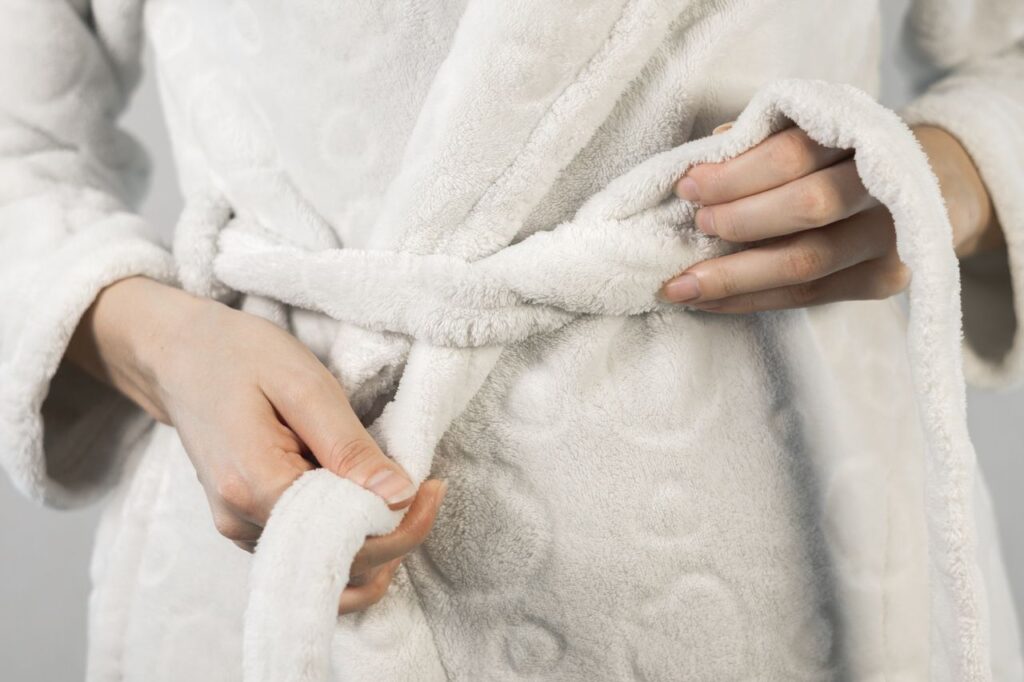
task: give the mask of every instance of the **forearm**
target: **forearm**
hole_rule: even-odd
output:
[[[990,196],[977,168],[967,151],[955,137],[943,129],[932,126],[915,126],[913,131],[926,153],[939,182],[946,205],[953,231],[954,245],[958,256],[962,258],[999,248],[1005,245],[1003,233]]]

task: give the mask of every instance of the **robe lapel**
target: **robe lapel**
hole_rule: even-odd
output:
[[[677,17],[693,0],[617,0],[604,2],[531,0],[503,3],[470,1],[455,35],[451,51],[437,73],[404,153],[403,168],[389,188],[385,208],[374,228],[374,248],[396,248],[420,253],[446,252],[473,260],[507,245],[560,172],[584,146],[611,111],[617,100],[659,47]]]

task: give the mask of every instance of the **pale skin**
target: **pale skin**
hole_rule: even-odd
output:
[[[158,420],[176,428],[207,496],[217,531],[244,549],[252,552],[277,498],[300,474],[318,464],[379,494],[394,509],[409,508],[399,528],[387,536],[368,538],[354,561],[351,580],[340,598],[339,613],[362,611],[383,597],[402,558],[422,543],[432,527],[445,492],[445,483],[430,479],[415,489],[406,473],[377,446],[356,417],[338,381],[296,338],[267,321],[138,276],[117,282],[102,291],[75,331],[66,359],[119,390]],[[695,265],[663,286],[662,297],[713,313],[738,313],[810,305],[848,299],[883,299],[905,289],[911,275],[896,257],[892,218],[863,189],[846,151],[821,148],[795,127],[777,134],[734,160],[694,167],[676,185],[678,195],[702,204],[696,215],[697,228],[727,240],[752,244],[749,249]],[[961,257],[999,246],[1002,237],[987,192],[971,160],[954,137],[934,127],[915,130],[939,178],[953,225],[956,251]]]
[[[898,259],[893,223],[888,211],[863,188],[850,151],[821,147],[795,126],[772,136],[746,153],[724,162],[694,166],[675,185],[677,196],[701,204],[695,216],[696,227],[705,233],[750,246],[742,251],[696,264],[664,285],[661,294],[664,299],[712,313],[740,313],[809,306],[842,300],[887,298],[907,288],[912,273]],[[954,248],[961,258],[1001,245],[1003,237],[987,191],[970,157],[954,137],[939,128],[921,127],[913,129],[938,177],[953,227]],[[729,124],[715,130],[723,133]]]
[[[443,481],[427,480],[416,490],[402,468],[382,452],[357,419],[339,383],[309,350],[289,334],[265,320],[143,278],[129,278],[104,289],[77,327],[66,357],[118,389],[161,422],[175,426],[207,495],[217,531],[243,548],[252,552],[273,506],[285,489],[314,462],[377,493],[394,509],[409,508],[398,528],[389,535],[367,539],[354,561],[351,581],[341,596],[339,613],[364,610],[383,596],[402,557],[423,542],[432,525],[446,490]]]

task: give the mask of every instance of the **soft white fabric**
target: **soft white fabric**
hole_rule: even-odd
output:
[[[926,502],[930,527],[933,586],[932,619],[942,641],[952,648],[957,680],[987,677],[985,642],[980,638],[984,596],[977,571],[971,502],[974,455],[967,436],[958,345],[957,267],[950,247],[951,235],[938,187],[913,136],[899,120],[855,91],[822,84],[783,81],[760,92],[729,133],[689,144],[644,163],[582,207],[573,221],[535,235],[472,264],[456,259],[348,249],[310,253],[264,245],[258,239],[227,232],[213,270],[232,287],[372,328],[406,334],[436,346],[470,347],[512,343],[563,327],[579,314],[638,315],[663,307],[654,294],[660,283],[699,259],[701,238],[694,236],[691,207],[671,197],[671,185],[694,163],[723,160],[745,150],[793,121],[825,146],[854,149],[858,171],[868,189],[888,206],[894,217],[901,257],[915,272],[910,292],[911,322],[908,332],[911,374],[918,390],[925,430],[928,471]],[[408,405],[402,392],[382,418],[387,444],[424,442],[420,450],[392,449],[405,468],[422,476],[429,468],[436,442],[447,429],[451,413],[435,399]],[[477,383],[431,359],[428,349],[421,381],[465,404]],[[290,642],[273,632],[307,632],[286,620],[281,609],[272,614],[252,613],[257,622],[269,618],[276,623],[264,638],[248,642],[250,657],[280,657]],[[306,518],[297,515],[266,532],[273,539],[302,535]],[[255,568],[285,564],[289,555],[270,544],[260,548]],[[434,428],[432,435],[390,415],[400,411],[421,413]],[[818,474],[827,486],[839,463],[825,462]],[[313,585],[329,583],[338,567],[328,564]],[[308,655],[301,647],[282,657],[296,662]],[[871,667],[848,661],[857,678]],[[383,507],[380,501],[367,498],[367,510]],[[841,515],[825,523],[856,523]],[[865,626],[855,621],[846,625],[854,631]],[[323,676],[312,674],[294,679],[317,680]],[[480,370],[466,362],[470,377]],[[313,592],[314,607],[324,596]],[[430,364],[442,365],[440,377]],[[311,608],[299,601],[293,609]],[[399,290],[403,298],[388,300]],[[330,534],[316,533],[317,542]],[[487,348],[485,357],[498,358]]]
[[[152,35],[187,204],[174,240],[179,282],[195,292],[231,301],[288,327],[327,363],[365,414],[397,392],[371,430],[418,481],[430,474],[448,478],[451,490],[433,535],[405,562],[388,597],[366,613],[334,622],[330,669],[335,679],[801,679],[842,678],[1019,679],[1017,632],[987,508],[972,506],[977,473],[963,421],[955,264],[937,189],[912,138],[896,118],[855,90],[806,79],[877,88],[877,9],[872,3],[659,1],[391,3],[5,0],[0,9],[5,202],[0,409],[5,466],[26,493],[68,504],[113,481],[116,465],[136,446],[105,515],[93,569],[89,679],[241,679],[243,657],[247,679],[323,679],[331,603],[359,535],[384,531],[397,521],[375,498],[323,473],[305,477],[276,510],[247,585],[248,558],[215,536],[198,483],[172,429],[144,425],[125,404],[58,362],[79,314],[104,283],[135,273],[170,279],[169,257],[123,205],[135,196],[139,151],[115,132],[112,120],[135,76],[142,13]],[[784,112],[824,143],[856,147],[861,177],[897,218],[900,254],[915,268],[908,327],[893,302],[848,303],[791,313],[718,318],[656,303],[656,285],[679,268],[724,248],[691,230],[692,206],[667,198],[670,181],[693,162],[734,156],[782,124]],[[1024,100],[1018,48],[1024,11],[1013,1],[920,0],[912,14],[921,45],[956,73],[909,109],[912,120],[951,120],[988,180],[1018,261],[1021,120],[1011,114]],[[1016,328],[985,358],[1004,374],[1019,371]],[[744,109],[740,123],[725,136],[695,140]],[[983,116],[1006,115],[997,143]],[[988,110],[966,105],[974,92],[987,93]],[[25,316],[26,299],[44,304]]]
[[[260,560],[254,566],[252,574],[252,598],[249,603],[245,636],[246,656],[245,678],[253,680],[324,680],[329,674],[330,647],[336,621],[338,600],[349,579],[349,566],[368,535],[381,535],[394,530],[398,520],[380,497],[321,468],[307,473],[290,486],[278,503],[261,539]]]
[[[1024,221],[1024,194],[1017,179],[1024,173],[1024,159],[1017,151],[1024,143],[1024,101],[1020,96],[1024,71],[1024,50],[1016,49],[978,61],[938,83],[924,96],[912,103],[904,114],[909,123],[936,125],[949,131],[959,139],[972,156],[992,197],[1001,225],[1017,225]],[[1004,386],[1018,380],[1024,370],[1024,351],[1017,339],[1017,325],[1023,317],[1021,281],[1023,247],[1019,232],[1008,228],[1005,232],[1009,258],[997,253],[976,257],[964,265],[964,291],[967,369],[976,383],[986,386]]]
[[[140,150],[130,138],[113,127],[113,119],[124,107],[131,87],[138,77],[139,9],[117,11],[118,50],[108,51],[69,4],[5,1],[0,8],[0,230],[0,306],[4,311],[0,324],[0,458],[21,491],[58,506],[82,504],[116,481],[117,462],[147,423],[124,399],[71,371],[61,372],[56,382],[60,389],[44,408],[44,399],[75,325],[101,288],[128,275],[144,275],[163,281],[174,281],[174,262],[148,226],[130,208],[142,189],[146,165]]]

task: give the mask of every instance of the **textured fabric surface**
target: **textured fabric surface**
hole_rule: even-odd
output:
[[[523,434],[538,437],[528,417],[550,412],[545,402],[561,391],[544,385],[546,375],[599,386],[593,397],[612,391],[627,405],[602,415],[604,429],[632,428],[656,452],[716,451],[720,436],[700,442],[682,427],[665,434],[661,423],[625,406],[646,397],[647,373],[616,378],[615,362],[626,354],[613,346],[622,330],[571,324],[565,313],[637,316],[657,309],[656,285],[699,257],[704,238],[692,228],[692,209],[670,195],[671,183],[694,163],[733,157],[793,121],[826,146],[852,148],[863,181],[895,217],[901,258],[914,270],[906,372],[915,392],[923,433],[920,445],[891,453],[886,464],[830,444],[850,445],[846,415],[830,396],[801,314],[766,315],[748,328],[773,360],[750,360],[750,341],[729,348],[718,337],[740,330],[668,330],[647,320],[630,333],[642,364],[692,356],[702,337],[716,344],[715,362],[668,371],[699,386],[742,386],[721,364],[756,380],[727,403],[744,407],[753,429],[745,438],[738,423],[730,435],[740,441],[768,433],[782,442],[761,444],[762,463],[746,486],[775,484],[791,502],[804,493],[803,504],[766,516],[773,522],[756,530],[765,552],[781,545],[804,545],[806,574],[793,570],[793,555],[751,566],[711,539],[713,566],[698,564],[668,584],[654,583],[638,611],[634,593],[610,612],[632,618],[666,637],[653,640],[653,653],[681,640],[700,654],[685,669],[686,677],[742,678],[753,669],[781,676],[806,668],[848,676],[953,674],[959,680],[987,675],[986,606],[972,517],[973,454],[964,423],[956,265],[940,193],[923,155],[903,123],[854,89],[785,80],[760,92],[729,133],[684,145],[640,165],[583,206],[573,220],[473,263],[348,249],[307,254],[278,249],[226,232],[212,271],[237,290],[276,298],[373,328],[406,334],[428,343],[406,370],[398,396],[381,417],[381,436],[408,471],[425,472],[452,413],[436,397],[462,404],[474,393],[481,364],[509,362],[486,347],[529,339],[513,365],[530,368],[506,381],[489,379],[446,440],[444,476],[473,491],[472,500],[503,500],[466,512],[439,529],[412,577],[422,585],[425,608],[458,607],[460,636],[438,644],[448,668],[465,678],[501,676],[508,667],[561,665],[580,677],[630,662],[642,676],[667,677],[680,665],[632,648],[616,659],[579,646],[563,664],[568,641],[606,641],[606,624],[579,616],[592,607],[585,598],[565,614],[575,590],[587,596],[602,564],[593,549],[551,529],[551,520],[573,515],[553,504],[566,471],[538,460],[519,467],[509,453],[531,458]],[[681,491],[654,458],[636,467],[648,513],[674,518],[693,511],[696,492],[685,493],[700,474],[719,473],[721,463],[693,462]],[[807,614],[768,610],[773,598],[816,614],[834,612],[838,631],[793,650],[781,649],[770,662],[746,649],[772,631],[798,627]],[[507,653],[495,663],[465,650],[486,650],[490,634],[509,620],[508,583],[541,590],[523,599],[524,641],[512,643],[539,655]],[[859,526],[878,502],[863,491],[872,484],[889,486],[891,514],[871,530],[929,549],[871,562],[878,537]],[[914,511],[913,469],[892,478],[885,468],[915,451],[924,454],[924,505]],[[668,416],[707,409],[694,391],[657,395]],[[635,545],[655,524],[650,518],[603,533],[619,547]],[[361,655],[372,668],[379,647],[368,647],[357,628],[338,667]],[[886,622],[887,612],[930,612],[933,632],[900,624]],[[589,447],[592,454],[629,452],[637,444],[606,433]],[[678,609],[696,605],[718,625],[680,627]],[[270,635],[249,648],[249,655],[276,655],[288,642]],[[776,477],[794,452],[809,459],[800,478]],[[485,547],[508,557],[470,570],[463,562]],[[930,604],[902,583],[907,573],[932,586]],[[388,306],[369,292],[407,288],[401,306]],[[510,405],[529,375],[542,386],[515,408]],[[559,433],[564,443],[577,448],[593,427]],[[593,416],[571,404],[563,409],[572,424],[593,422]],[[949,650],[935,672],[924,663],[929,647]],[[256,569],[288,557],[266,547],[257,556]],[[761,525],[746,518],[720,535],[733,538]],[[766,407],[777,392],[786,396],[781,418]],[[562,595],[553,613],[544,608],[544,593]],[[819,535],[826,549],[816,553],[803,543]],[[461,359],[436,346],[469,347]],[[412,413],[426,426],[409,434]],[[301,521],[275,533],[302,533]],[[438,298],[457,308],[433,309]],[[742,498],[748,508],[759,500],[756,494]],[[612,348],[594,349],[594,340],[605,340]],[[600,470],[586,467],[588,484]],[[303,631],[300,619],[284,630]],[[657,343],[671,334],[674,348]],[[631,555],[650,553],[642,543]],[[424,401],[422,383],[433,388]]]
[[[253,679],[340,679],[1020,679],[1021,666],[1016,631],[984,493],[963,424],[955,266],[936,187],[913,140],[896,118],[850,87],[808,83],[813,79],[877,90],[877,9],[873,3],[664,0],[372,3],[169,0],[4,0],[0,6],[0,236],[0,441],[4,466],[26,493],[54,504],[74,504],[114,486],[93,559],[89,676],[93,680],[226,680]],[[320,475],[287,495],[254,562],[215,534],[201,490],[173,429],[149,424],[128,404],[58,362],[78,318],[102,285],[141,273],[232,302],[288,327],[336,373],[361,411],[395,394],[371,430],[418,481],[431,474],[449,478],[450,494],[429,543],[407,559],[386,599],[365,613],[333,620],[323,601],[340,589],[352,543],[397,521],[364,492]],[[843,303],[809,311],[724,318],[659,305],[653,294],[662,279],[725,248],[690,227],[693,207],[667,198],[671,179],[693,162],[732,157],[784,124],[785,113],[826,144],[857,148],[861,177],[898,219],[901,255],[915,268],[908,321],[893,302]],[[1017,307],[1022,133],[1024,8],[1012,1],[918,0],[910,31],[933,64],[954,71],[907,110],[908,119],[942,124],[962,138],[989,183],[1010,242],[1008,265],[972,264],[963,291],[970,349],[965,367],[987,384],[1019,378],[1021,353],[1015,323],[992,332],[971,322]],[[114,123],[136,78],[143,25],[151,36],[187,204],[170,254],[130,209],[139,192],[144,156]],[[289,593],[289,563],[303,546],[319,559],[295,568],[310,581]],[[724,136],[702,139],[714,126],[745,111],[741,124]]]

